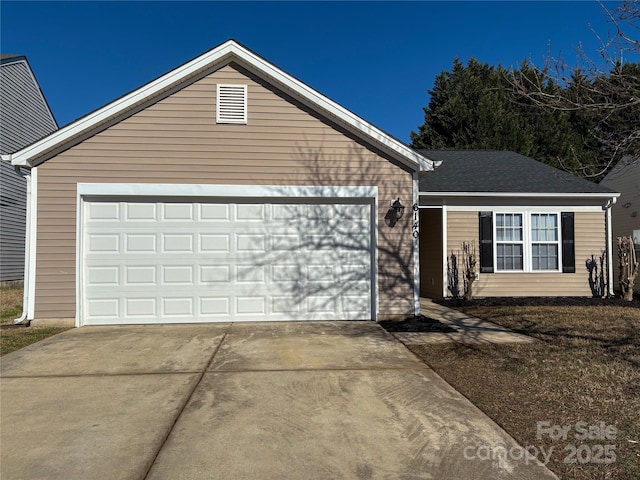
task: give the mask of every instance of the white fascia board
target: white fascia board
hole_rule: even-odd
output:
[[[357,132],[398,155],[398,159],[411,168],[428,171],[433,169],[433,163],[401,142],[394,139],[369,123],[273,65],[230,39],[218,47],[173,70],[161,77],[120,98],[33,144],[15,153],[12,161],[13,165],[30,166],[32,159],[49,150],[55,148],[124,112],[128,109],[168,89],[202,70],[210,68],[230,55],[242,60],[251,67],[268,76],[305,99],[315,106],[334,116]]]
[[[11,154],[1,154],[0,156],[0,160],[3,161],[11,162],[12,161],[12,157]]]
[[[606,193],[543,193],[509,192],[420,192],[419,196],[430,197],[490,197],[507,198],[511,197],[524,198],[598,198],[607,199],[619,197],[621,194],[616,192]]]
[[[224,56],[230,52],[231,46],[228,42],[175,69],[155,80],[85,116],[27,147],[13,154],[13,165],[30,166],[31,159],[48,150],[56,147],[71,139],[84,133],[119,114],[124,112],[129,108],[167,89]]]

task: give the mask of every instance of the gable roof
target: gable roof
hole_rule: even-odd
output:
[[[417,150],[429,159],[442,162],[433,172],[426,172],[420,176],[419,183],[420,195],[481,196],[503,195],[524,196],[592,196],[609,198],[620,196],[614,191],[517,153],[508,151],[476,150]]]
[[[22,55],[0,54],[0,154],[4,156],[9,153],[17,151],[26,146],[57,130],[58,125],[26,57]]]
[[[611,183],[615,184],[627,175],[631,175],[640,179],[640,158],[633,159],[633,158],[626,156],[621,159],[607,174],[600,182],[600,185],[607,185]]]
[[[243,67],[339,125],[363,140],[373,145],[410,168],[417,170],[432,170],[432,164],[419,153],[280,69],[232,39],[191,60],[160,77],[125,95],[64,127],[51,135],[13,154],[11,158],[13,164],[23,166],[36,166],[61,151],[104,128],[112,122],[136,108],[148,104],[165,92],[179,87],[190,79],[205,72],[213,71],[233,62]]]

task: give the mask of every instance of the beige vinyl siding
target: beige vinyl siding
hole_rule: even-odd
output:
[[[509,296],[592,296],[589,286],[589,275],[584,262],[593,256],[597,258],[606,248],[605,214],[597,212],[575,212],[575,247],[576,273],[481,273],[479,281],[474,284],[475,296],[482,297]],[[474,241],[477,249],[479,224],[478,211],[448,212],[448,232],[447,253],[461,251],[463,241],[469,242]]]
[[[442,247],[443,238],[442,231],[442,209],[424,209],[420,211],[420,295],[424,297],[435,298],[442,298],[443,294],[443,270]]]
[[[378,186],[379,202],[378,232],[379,292],[379,309],[381,316],[413,313],[413,297],[411,216],[407,215],[392,229],[385,225],[384,218],[391,200],[400,196],[405,204],[412,196],[412,174],[352,138],[250,74],[232,66],[226,66],[91,137],[38,166],[38,239],[35,318],[75,317],[76,183],[228,184]],[[215,97],[218,84],[248,84],[248,125],[216,124]]]
[[[615,289],[619,291],[619,266],[617,242],[617,237],[632,235],[633,230],[640,230],[640,160],[634,163],[628,164],[621,164],[604,179],[601,184],[621,194],[617,201],[613,206],[611,211],[612,221],[613,261],[614,269],[614,280],[613,284]],[[640,275],[635,280],[635,287],[636,291],[640,290]]]

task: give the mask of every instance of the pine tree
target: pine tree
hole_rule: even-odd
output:
[[[599,158],[602,154],[602,142],[592,133],[597,126],[594,119],[580,111],[576,111],[544,108],[532,99],[515,92],[512,83],[514,77],[523,83],[545,79],[540,85],[540,91],[547,95],[572,95],[577,98],[590,92],[591,85],[586,78],[577,73],[568,86],[563,88],[547,75],[524,61],[519,69],[508,71],[500,66],[496,67],[471,59],[466,66],[455,58],[450,72],[443,71],[436,77],[428,106],[424,109],[425,121],[416,132],[410,132],[413,148],[512,150],[583,177],[592,177],[598,170]],[[612,135],[628,118],[618,120],[613,114],[610,118]]]

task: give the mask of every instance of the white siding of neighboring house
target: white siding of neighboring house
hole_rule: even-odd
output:
[[[54,131],[58,128],[54,119],[27,62],[22,57],[15,60],[3,59],[0,71],[0,153],[7,154],[12,153]],[[26,181],[17,173],[9,162],[2,161],[0,167],[0,282],[11,281],[19,281],[23,279],[24,269],[26,198]]]

